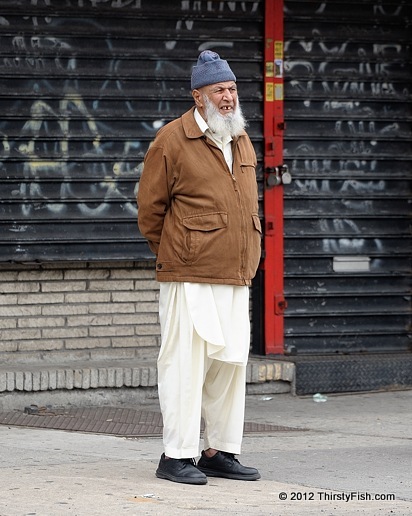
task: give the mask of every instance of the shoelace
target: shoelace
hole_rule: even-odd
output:
[[[181,459],[180,458],[181,462],[195,466],[196,466],[196,462],[194,458],[183,458],[185,459]]]
[[[219,452],[221,453],[226,457],[238,463],[239,463],[238,459],[235,458],[234,454],[227,452],[221,451],[223,452]]]

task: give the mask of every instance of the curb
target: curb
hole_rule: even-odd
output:
[[[155,362],[145,363],[141,361],[132,366],[129,361],[125,363],[119,362],[109,365],[104,363],[60,366],[56,367],[52,365],[44,366],[33,365],[19,366],[10,366],[6,369],[0,370],[0,393],[49,391],[60,390],[112,388],[133,387],[157,387],[157,370]],[[246,378],[247,384],[247,390],[249,394],[276,392],[289,392],[294,381],[295,365],[289,362],[258,359],[252,359],[248,361]]]

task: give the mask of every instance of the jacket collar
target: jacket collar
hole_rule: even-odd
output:
[[[195,105],[191,109],[182,115],[182,121],[183,129],[187,138],[193,139],[202,137],[204,134],[195,120],[194,115]]]

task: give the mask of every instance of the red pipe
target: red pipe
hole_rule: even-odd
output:
[[[264,201],[264,258],[262,264],[264,272],[264,324],[265,354],[284,354],[284,311],[286,307],[283,279],[284,274],[283,257],[283,188],[281,184],[273,186],[280,177],[279,168],[283,163],[283,142],[284,122],[283,99],[283,0],[265,0],[265,53],[264,102],[264,164],[265,174]]]

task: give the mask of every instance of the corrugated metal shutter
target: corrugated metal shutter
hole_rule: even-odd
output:
[[[211,47],[229,60],[238,80],[244,112],[250,121],[249,130],[261,160],[262,154],[262,73],[263,1],[192,1],[172,2],[149,0],[114,0],[109,2],[81,0],[33,2],[0,0],[1,138],[0,183],[0,261],[19,261],[145,259],[151,256],[143,239],[139,237],[136,224],[135,190],[139,164],[157,129],[192,106],[190,91],[190,72],[200,50]]]
[[[411,30],[412,6],[410,2],[340,1],[327,2],[285,0],[285,98],[286,133],[285,138],[285,159],[293,175],[293,183],[285,188],[285,281],[288,304],[286,323],[286,348],[288,352],[309,353],[325,353],[363,351],[398,351],[410,349],[411,300],[410,296],[411,250],[410,214],[412,161],[411,100],[412,69],[411,64]]]

